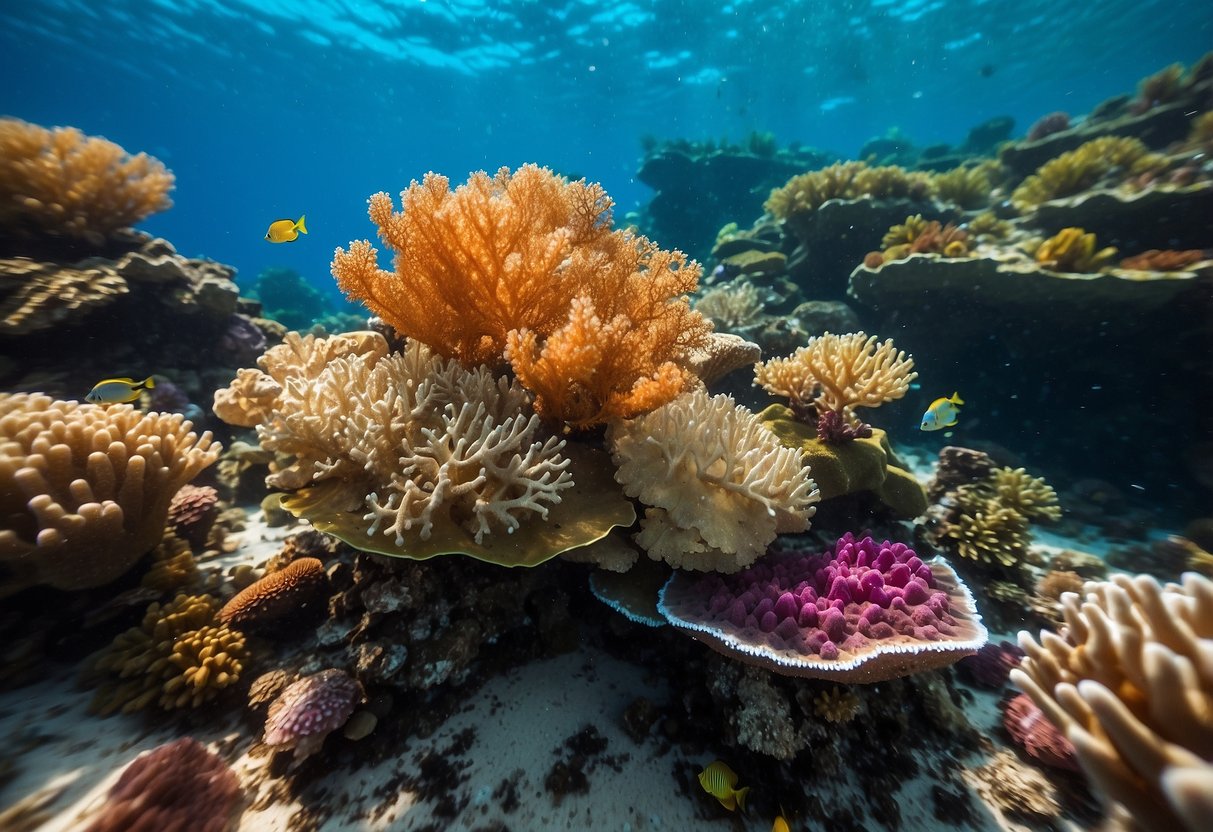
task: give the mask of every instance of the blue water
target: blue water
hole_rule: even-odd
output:
[[[1213,17],[1205,3],[908,0],[683,2],[404,0],[371,3],[342,0],[3,0],[0,4],[0,113],[47,125],[72,125],[161,158],[177,176],[174,208],[142,225],[190,255],[205,255],[237,266],[245,283],[267,266],[290,266],[325,288],[332,249],[374,231],[364,214],[366,196],[378,190],[397,192],[429,169],[461,181],[469,170],[533,161],[603,182],[623,212],[648,199],[649,190],[635,179],[643,133],[663,138],[743,138],[755,129],[850,156],[868,139],[896,125],[919,145],[962,142],[970,126],[1003,113],[1015,117],[1018,134],[1051,109],[1079,113],[1115,94],[1131,92],[1138,79],[1172,62],[1191,63],[1213,44]],[[297,244],[273,246],[261,239],[270,220],[307,213],[311,235]]]

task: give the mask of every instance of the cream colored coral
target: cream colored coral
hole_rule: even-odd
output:
[[[798,450],[785,447],[751,412],[724,395],[710,397],[699,389],[639,418],[612,424],[607,436],[618,471],[615,475],[627,494],[649,507],[638,540],[652,559],[662,559],[677,567],[732,572],[754,562],[778,533],[806,530],[820,497]]]
[[[0,561],[6,574],[0,585],[0,595],[39,583],[70,590],[104,585],[121,575],[161,540],[172,494],[217,459],[220,449],[208,432],[198,437],[180,414],[142,413],[126,404],[106,407],[53,400],[41,394],[0,395],[0,517],[4,517],[4,529],[0,531]]]
[[[253,427],[265,421],[273,409],[287,379],[292,378],[304,384],[316,378],[335,357],[349,355],[367,355],[374,361],[388,353],[388,345],[381,334],[370,331],[355,331],[322,338],[311,335],[302,336],[296,332],[288,332],[282,343],[271,348],[257,360],[260,370],[246,368],[238,371],[236,379],[226,388],[215,392],[213,410],[218,417],[229,424],[245,427]]]
[[[119,145],[97,137],[87,137],[75,128],[47,128],[10,118],[0,119],[0,226],[11,231],[66,235],[98,243],[115,230],[132,225],[150,214],[172,207],[168,194],[174,183],[173,175],[157,160],[142,153],[130,157]]]
[[[755,383],[774,395],[787,397],[796,411],[804,412],[811,404],[820,413],[828,411],[851,413],[856,407],[874,407],[903,397],[918,373],[912,371],[914,361],[902,351],[896,350],[891,339],[883,342],[862,332],[836,335],[827,332],[795,351],[790,357],[773,359],[755,366]]]
[[[764,310],[758,290],[753,284],[742,282],[742,283],[716,287],[706,291],[694,305],[695,310],[712,320],[718,329],[728,332],[734,332],[761,324]]]
[[[57,264],[36,262],[25,258],[0,259],[0,332],[12,336],[42,331],[71,324],[105,306],[129,292],[128,284],[109,263],[99,260],[87,260],[70,267]]]
[[[1188,572],[1180,585],[1160,586],[1152,577],[1116,575],[1110,581],[1086,583],[1083,597],[1068,592],[1062,596],[1065,625],[1059,634],[1042,631],[1039,643],[1024,631],[1018,636],[1027,656],[1011,677],[1073,742],[1080,763],[1113,811],[1127,815],[1138,827],[1150,830],[1213,829],[1213,581]]]
[[[710,385],[735,370],[752,365],[761,358],[761,348],[756,344],[734,334],[713,332],[708,337],[705,344],[690,351],[682,363],[705,385]]]
[[[268,478],[273,487],[292,489],[333,479],[347,484],[353,504],[365,504],[370,535],[381,532],[403,545],[405,533],[413,530],[427,540],[438,512],[457,519],[479,542],[490,532],[511,532],[532,515],[546,516],[548,507],[560,501],[559,492],[573,485],[566,458],[559,453],[564,444],[552,436],[541,440],[539,419],[529,410],[529,396],[514,382],[493,376],[484,366],[469,372],[453,360],[443,360],[419,343],[411,342],[404,352],[381,358],[371,354],[333,358],[315,378],[287,377],[269,419],[257,427],[262,447],[295,460]]]

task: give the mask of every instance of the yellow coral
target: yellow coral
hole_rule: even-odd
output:
[[[941,173],[935,174],[931,179],[932,189],[937,197],[945,202],[950,202],[968,211],[990,205],[992,186],[990,167],[984,164],[970,167],[960,167]]]
[[[1002,504],[1018,512],[1030,520],[1043,519],[1056,521],[1060,519],[1061,513],[1056,492],[1043,478],[1033,477],[1023,468],[1013,469],[1006,467],[992,470],[989,477],[991,487]]]
[[[1023,560],[1028,547],[1028,521],[1022,514],[990,497],[981,489],[965,485],[956,492],[957,512],[955,518],[943,526],[941,535],[961,557],[989,564],[1000,564],[1007,567],[1015,566]]]
[[[1007,239],[1014,227],[1011,223],[1000,219],[992,212],[986,211],[969,220],[965,225],[966,230],[973,236],[978,238],[987,237],[999,240]]]
[[[1103,177],[1118,169],[1123,171],[1124,177],[1157,167],[1161,158],[1149,152],[1147,147],[1138,139],[1129,137],[1107,136],[1088,141],[1074,150],[1064,153],[1045,163],[1032,175],[1026,178],[1013,192],[1011,201],[1018,210],[1026,212],[1047,201],[1080,193],[1098,183]]]
[[[828,411],[850,414],[858,407],[874,407],[903,397],[918,373],[912,371],[913,359],[895,348],[891,339],[881,342],[863,332],[835,335],[828,333],[814,338],[787,358],[777,358],[755,365],[755,383],[774,395],[788,397],[794,411],[803,414],[812,406],[819,414]]]
[[[152,563],[140,582],[142,586],[165,592],[172,592],[186,587],[198,580],[199,572],[189,544],[170,532],[165,534],[161,544],[154,550]]]
[[[238,680],[248,655],[243,634],[224,626],[207,626],[184,634],[175,640],[168,662],[177,670],[161,686],[160,706],[167,709],[197,706],[213,698],[222,690]]]
[[[174,178],[159,161],[142,153],[131,157],[120,146],[99,137],[87,137],[75,128],[47,128],[10,118],[0,119],[0,226],[11,234],[61,235],[86,239],[96,245],[114,231],[134,224],[153,213],[172,207],[168,194],[173,187]]]
[[[849,690],[835,686],[828,690],[819,692],[813,699],[813,707],[815,715],[831,723],[846,723],[851,721],[859,712],[861,705],[859,698]]]
[[[909,246],[922,234],[928,223],[920,213],[906,218],[904,223],[891,226],[882,239],[882,249],[888,250],[900,245]]]
[[[777,219],[790,223],[795,230],[801,228],[809,215],[830,199],[857,199],[866,196],[876,198],[924,198],[930,190],[930,175],[920,172],[909,172],[898,166],[870,167],[864,162],[853,161],[838,163],[819,170],[797,175],[782,186],[773,190],[764,204],[765,210]]]
[[[1064,229],[1041,244],[1035,254],[1036,261],[1047,268],[1065,272],[1088,273],[1098,271],[1106,266],[1116,257],[1117,250],[1114,246],[1096,250],[1096,238],[1094,234],[1085,232],[1084,229],[1071,227]]]
[[[402,193],[402,210],[394,213],[391,198],[383,192],[370,197],[370,216],[385,243],[396,252],[395,274],[377,268],[377,251],[366,241],[353,242],[348,251],[337,249],[331,272],[348,296],[363,303],[399,331],[468,366],[501,364],[510,332],[528,332],[518,343],[519,362],[531,363],[521,342],[529,338],[538,347],[569,323],[575,299],[584,298],[605,325],[629,328],[637,334],[628,340],[648,347],[653,369],[676,359],[705,339],[709,328],[684,297],[697,286],[700,267],[680,252],[663,251],[645,237],[611,229],[611,200],[599,185],[567,181],[544,168],[526,164],[513,173],[502,167],[494,177],[479,171],[452,192],[447,178],[431,173]],[[555,347],[547,359],[581,364],[585,357],[557,357]]]

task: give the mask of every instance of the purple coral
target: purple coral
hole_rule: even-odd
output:
[[[838,540],[833,551],[820,554],[794,552],[764,560],[737,574],[693,577],[677,572],[662,590],[659,608],[674,625],[687,629],[718,650],[785,674],[863,682],[877,681],[951,663],[979,648],[987,638],[970,596],[952,570],[940,561],[927,565],[904,543],[876,542],[869,536],[857,541],[850,532]]]
[[[263,742],[280,750],[294,749],[296,764],[320,749],[326,736],[346,723],[355,708],[365,697],[361,685],[341,670],[328,669],[294,682],[271,704],[266,722]]]
[[[223,360],[233,366],[247,366],[254,363],[259,356],[266,350],[268,342],[263,331],[255,325],[251,319],[244,315],[236,313],[229,318],[228,327],[218,343],[219,354]]]
[[[1037,141],[1055,133],[1070,129],[1070,117],[1066,112],[1055,111],[1040,117],[1030,128],[1027,134],[1027,140],[1031,142]]]
[[[873,435],[871,426],[860,421],[853,425],[848,422],[841,414],[835,411],[827,410],[818,417],[816,428],[818,438],[827,443],[840,443],[852,441],[857,438],[869,438]]]
[[[1006,640],[995,643],[987,643],[975,654],[962,659],[958,664],[958,668],[967,679],[974,684],[988,689],[999,690],[1007,683],[1011,669],[1017,667],[1025,654],[1018,646]]]

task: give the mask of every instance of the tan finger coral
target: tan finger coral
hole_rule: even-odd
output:
[[[0,596],[38,583],[71,590],[104,585],[121,575],[161,540],[172,494],[217,459],[220,449],[208,432],[198,437],[180,414],[142,413],[128,405],[100,406],[60,401],[38,394],[0,395],[0,515],[6,519],[0,534]]]
[[[47,128],[10,118],[0,119],[0,227],[10,234],[65,235],[98,244],[110,233],[134,224],[153,213],[165,210],[173,205],[168,197],[175,179],[158,160],[141,153],[131,157],[118,145],[99,137],[88,137],[75,128]]]
[[[1027,657],[1011,677],[1075,745],[1078,761],[1109,807],[1139,828],[1164,832],[1213,829],[1213,581],[1189,572],[1180,585],[1160,586],[1152,577],[1116,575],[1109,581],[1086,583],[1083,595],[1063,594],[1065,625],[1058,634],[1043,630],[1038,641],[1024,631],[1018,637]]]
[[[859,407],[874,407],[903,397],[918,374],[912,371],[914,361],[902,351],[897,351],[891,339],[883,342],[863,332],[835,335],[827,332],[795,351],[790,357],[772,359],[755,366],[755,383],[774,395],[787,397],[797,414],[833,412],[850,415]]]
[[[745,567],[763,553],[776,534],[806,530],[820,497],[798,450],[787,448],[745,408],[726,395],[710,397],[699,389],[637,419],[613,424],[607,434],[618,470],[616,476],[627,494],[649,507],[638,540],[654,560],[661,559],[679,568],[732,572]]]

